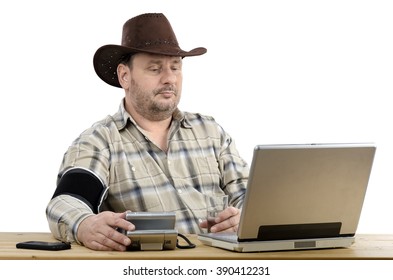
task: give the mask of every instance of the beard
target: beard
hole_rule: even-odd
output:
[[[177,108],[180,98],[180,93],[175,86],[170,85],[151,91],[147,91],[142,89],[135,80],[131,79],[131,85],[130,92],[132,96],[133,101],[136,112],[145,118],[152,121],[160,121],[171,117],[173,113]],[[171,91],[173,96],[169,97],[164,97],[160,95],[164,92],[167,92]]]

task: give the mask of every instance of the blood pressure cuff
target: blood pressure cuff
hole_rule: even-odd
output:
[[[106,188],[100,179],[93,173],[87,170],[80,168],[74,168],[64,173],[59,180],[54,194],[52,198],[65,194],[70,195],[84,202],[91,208],[94,213],[98,213],[98,210],[106,193]]]

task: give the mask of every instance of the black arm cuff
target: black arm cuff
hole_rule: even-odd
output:
[[[75,197],[83,201],[92,209],[94,213],[98,213],[98,209],[101,203],[102,197],[105,193],[106,188],[98,177],[93,173],[83,169],[79,168],[75,168],[66,172],[60,179],[58,183],[57,188],[52,198],[64,194],[70,195]]]

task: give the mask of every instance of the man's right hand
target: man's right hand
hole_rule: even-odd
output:
[[[135,226],[125,219],[127,212],[117,213],[106,211],[96,215],[87,217],[80,224],[77,233],[78,240],[85,246],[93,250],[106,251],[125,251],[131,243],[130,239],[126,236],[118,231],[116,230],[119,228],[129,231],[135,230]]]

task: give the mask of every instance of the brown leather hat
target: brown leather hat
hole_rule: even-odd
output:
[[[135,17],[128,20],[123,27],[122,40],[121,45],[105,45],[99,48],[96,52],[93,59],[94,68],[98,76],[104,81],[110,85],[117,87],[121,87],[118,80],[117,71],[117,67],[122,57],[127,54],[140,52],[173,56],[179,56],[183,57],[203,55],[207,51],[205,48],[199,47],[187,52],[181,49],[178,44],[175,34],[167,18],[162,13],[147,13]]]

